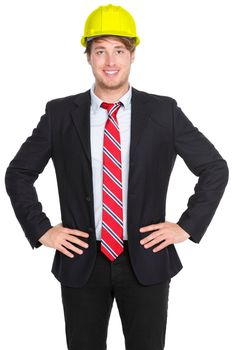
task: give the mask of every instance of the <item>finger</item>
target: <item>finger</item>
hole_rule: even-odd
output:
[[[89,245],[85,242],[82,240],[75,237],[71,235],[68,235],[66,239],[67,240],[70,242],[72,242],[82,246],[82,247],[87,248]]]
[[[147,242],[151,241],[151,240],[156,238],[159,237],[159,241],[161,241],[161,236],[164,236],[165,232],[161,229],[162,230],[156,231],[154,232],[149,235],[141,240],[140,243],[143,244],[147,243]]]
[[[154,239],[144,245],[144,249],[145,247],[146,249],[151,247],[155,245],[156,244],[158,244],[166,239],[166,237],[164,237],[164,235],[156,239]]]
[[[83,250],[80,249],[76,247],[72,244],[67,241],[66,240],[63,244],[63,246],[64,246],[69,249],[79,254],[83,254]]]
[[[157,252],[163,249],[169,245],[170,243],[168,241],[164,241],[164,242],[160,244],[160,245],[153,249],[153,252]]]
[[[160,229],[154,232],[154,238],[160,238],[160,236],[164,236],[168,234],[167,230],[164,228],[162,229]]]
[[[160,223],[156,224],[152,224],[147,226],[141,227],[139,231],[142,232],[148,232],[146,231],[156,230],[162,228],[164,225],[164,223]]]
[[[66,229],[65,233],[66,231],[66,233],[75,235],[85,237],[89,237],[89,234],[86,232],[74,229]]]
[[[67,249],[62,246],[58,247],[57,250],[58,250],[65,255],[71,258],[72,258],[75,256],[67,250]]]

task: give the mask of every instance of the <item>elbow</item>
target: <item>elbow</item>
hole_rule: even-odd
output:
[[[210,186],[212,184],[213,189],[218,190],[224,190],[228,182],[229,176],[229,170],[228,165],[225,159],[221,158],[210,163],[206,170],[206,173],[205,171],[203,172],[207,174],[207,178],[208,177],[213,179],[209,182]]]
[[[227,184],[229,179],[229,168],[227,163],[226,160],[223,159],[222,162],[222,170],[221,172],[222,176],[222,180],[224,184],[224,188]]]
[[[6,192],[7,192],[9,196],[11,196],[17,192],[24,187],[23,174],[22,176],[21,170],[10,165],[9,165],[7,169],[6,168],[5,179],[5,184]]]
[[[8,196],[10,191],[12,180],[12,176],[9,166],[6,171],[4,180],[5,184],[6,191],[8,194]]]

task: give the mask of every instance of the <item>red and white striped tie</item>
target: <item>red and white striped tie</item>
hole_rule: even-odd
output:
[[[100,106],[108,111],[108,118],[105,124],[103,146],[103,200],[102,223],[101,250],[112,262],[124,251],[123,238],[123,213],[122,190],[122,175],[121,152],[121,147],[119,127],[116,115],[121,106],[121,102],[113,103],[109,103],[103,102]]]

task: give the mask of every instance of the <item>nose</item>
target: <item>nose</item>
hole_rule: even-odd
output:
[[[106,60],[105,62],[106,66],[112,67],[115,66],[116,60],[114,56],[114,54],[112,54],[108,53],[107,55],[106,53]]]

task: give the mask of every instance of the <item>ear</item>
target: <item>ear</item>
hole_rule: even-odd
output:
[[[135,49],[131,54],[131,63],[133,63],[135,59]]]
[[[90,65],[90,56],[91,55],[87,54],[87,61]]]

